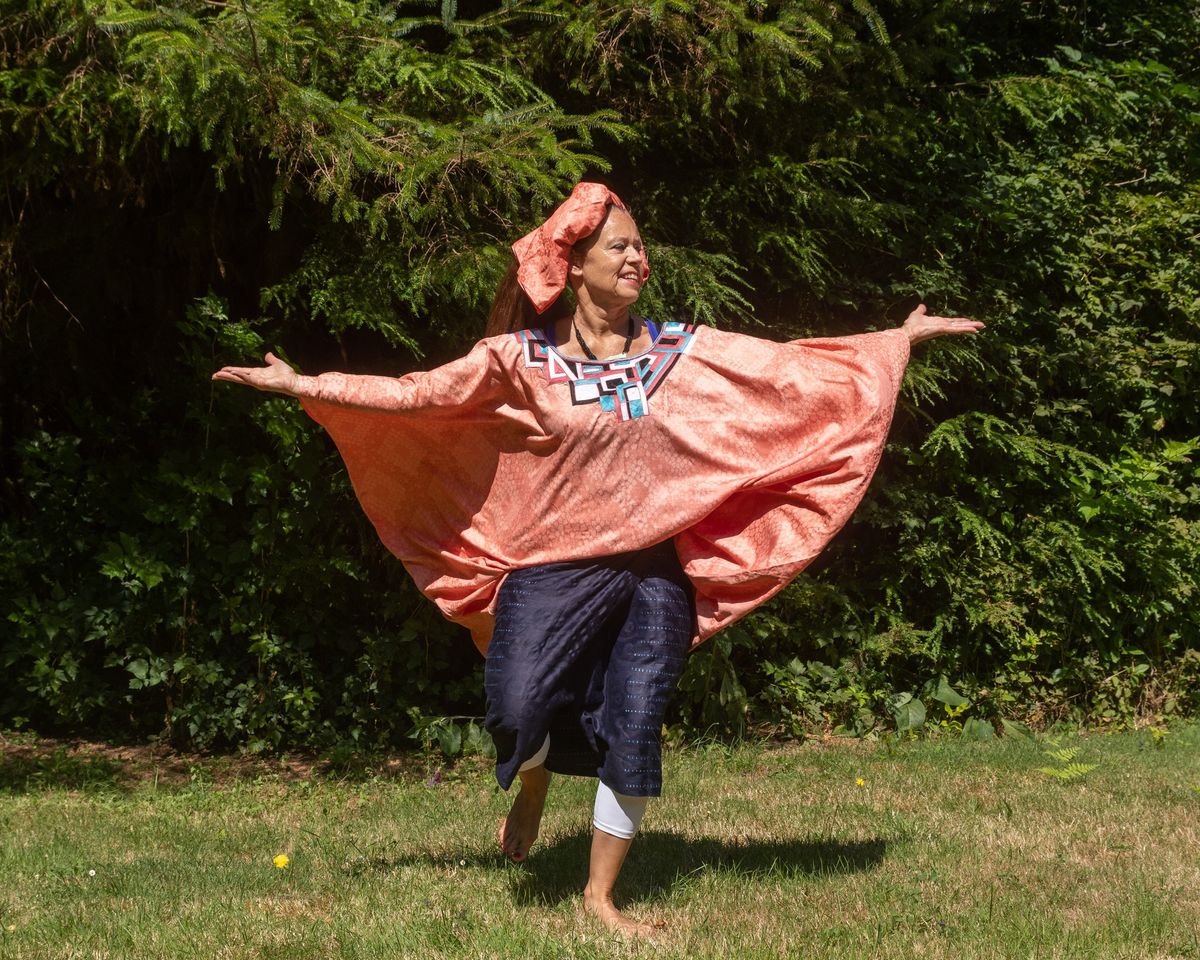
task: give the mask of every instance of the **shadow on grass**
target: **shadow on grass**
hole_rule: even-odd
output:
[[[693,876],[704,873],[743,877],[784,879],[793,877],[854,873],[874,869],[885,857],[888,842],[884,837],[852,842],[817,836],[803,838],[733,842],[650,830],[639,833],[622,871],[618,887],[619,901],[632,902],[660,899]],[[517,903],[551,905],[580,896],[586,879],[592,837],[590,829],[562,837],[532,854],[524,869],[511,873],[510,886]]]
[[[620,903],[661,899],[695,875],[710,873],[748,878],[783,879],[805,876],[829,876],[873,870],[885,858],[889,840],[879,837],[858,841],[845,841],[816,835],[804,838],[734,842],[649,830],[639,833],[623,869],[618,887]],[[482,854],[442,851],[414,854],[376,850],[343,863],[341,871],[356,875],[389,872],[401,866],[422,864],[443,869],[454,865],[506,869],[511,892],[517,904],[551,906],[580,896],[586,882],[592,835],[590,828],[559,836],[552,842],[535,847],[528,861],[519,865],[506,862],[499,852]]]
[[[105,792],[125,790],[123,782],[124,764],[107,758],[70,755],[65,748],[46,754],[10,754],[0,756],[0,793],[17,793],[50,789],[58,789]]]

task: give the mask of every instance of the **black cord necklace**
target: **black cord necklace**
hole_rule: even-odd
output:
[[[627,356],[631,346],[637,327],[634,317],[631,313],[629,316],[629,330],[621,353],[616,356],[619,358]],[[598,363],[598,359],[583,339],[573,317],[572,318],[572,326],[576,340],[587,358]]]

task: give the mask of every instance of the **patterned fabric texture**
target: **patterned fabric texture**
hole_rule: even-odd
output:
[[[402,560],[419,587],[450,618],[469,627],[480,650],[485,652],[492,632],[498,590],[510,570],[629,553],[672,539],[696,600],[695,645],[766,600],[804,569],[843,525],[861,500],[881,455],[909,352],[907,336],[899,329],[856,336],[777,343],[702,327],[664,324],[651,351],[622,360],[585,362],[567,358],[528,330],[483,340],[466,356],[434,370],[395,378],[330,374],[300,378],[299,391],[308,412],[331,433],[347,466],[358,497],[385,545]]]
[[[660,733],[669,700],[680,677],[694,629],[690,584],[681,568],[671,541],[647,550],[612,557],[546,565],[513,571],[500,587],[495,626],[485,663],[486,725],[497,747],[496,779],[504,789],[509,788],[521,764],[536,754],[549,732],[548,769],[559,773],[598,777],[613,790],[628,796],[660,796],[662,785]]]

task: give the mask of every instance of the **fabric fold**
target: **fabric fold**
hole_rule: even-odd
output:
[[[696,594],[697,644],[767,600],[808,565],[841,528],[862,499],[882,453],[909,352],[907,336],[899,329],[856,336],[777,343],[702,327],[667,323],[650,351],[633,357],[591,364],[562,355],[536,330],[482,340],[467,356],[435,370],[395,379],[326,374],[303,381],[304,407],[331,435],[347,466],[356,494],[382,540],[447,617],[468,627],[481,651],[487,650],[497,589],[509,570],[624,553],[672,540]]]

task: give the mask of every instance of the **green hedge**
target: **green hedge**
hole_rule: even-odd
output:
[[[643,305],[650,315],[701,320],[776,338],[857,331],[897,323],[917,301],[987,320],[986,335],[923,348],[909,373],[887,456],[867,502],[815,567],[774,602],[691,657],[674,720],[686,731],[943,728],[986,737],[1006,721],[1127,723],[1200,709],[1198,324],[1200,320],[1200,26],[1180,5],[1118,2],[1058,5],[670,2],[311,4],[290,0],[231,5],[33,0],[0,23],[0,125],[5,139],[2,277],[0,601],[0,723],[173,739],[196,746],[397,745],[413,734],[461,749],[454,726],[432,718],[480,713],[479,659],[462,633],[439,620],[373,538],[328,441],[292,403],[211,385],[210,370],[276,347],[308,371],[400,372],[458,355],[477,337],[509,244],[584,176],[604,176],[632,204],[651,246],[654,274]]]

